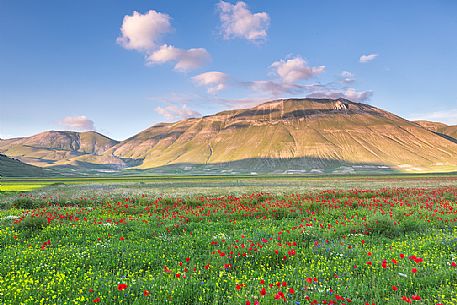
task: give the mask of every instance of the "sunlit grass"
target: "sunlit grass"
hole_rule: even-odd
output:
[[[26,192],[38,189],[46,186],[52,184],[50,183],[0,183],[0,192]]]

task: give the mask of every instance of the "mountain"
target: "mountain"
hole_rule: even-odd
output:
[[[10,157],[14,157],[26,163],[42,167],[53,166],[59,164],[73,163],[74,158],[86,158],[90,159],[101,155],[110,148],[119,143],[119,142],[93,131],[84,132],[62,131],[46,131],[30,137],[25,137],[0,140],[0,152]]]
[[[367,104],[355,103],[345,99],[285,99],[272,101],[247,109],[230,110],[199,118],[186,119],[173,123],[159,123],[121,142],[116,141],[95,132],[48,131],[30,137],[0,140],[0,153],[17,158],[24,162],[68,173],[85,174],[104,173],[123,170],[129,173],[187,173],[200,174],[271,173],[342,173],[365,172],[444,172],[457,171],[457,141],[453,137],[456,127],[432,122],[411,122],[391,113]]]
[[[438,135],[446,136],[450,137],[456,141],[457,141],[457,125],[454,125],[450,126],[443,123],[430,121],[423,120],[419,120],[414,122],[417,123],[417,124],[434,132],[440,134]]]
[[[385,169],[420,172],[433,171],[451,171],[457,169],[457,143],[415,123],[375,107],[342,99],[285,99],[268,102],[249,109],[243,109],[224,111],[213,115],[170,123],[162,123],[151,127],[107,150],[105,154],[123,159],[140,160],[137,169],[153,169],[160,171],[246,172],[351,172],[357,169]]]
[[[37,177],[48,176],[50,173],[45,170],[41,168],[23,163],[16,159],[9,158],[1,153],[0,156],[0,177]]]

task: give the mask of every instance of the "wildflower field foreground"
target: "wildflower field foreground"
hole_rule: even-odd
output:
[[[277,193],[260,192],[218,195],[190,195],[176,196],[143,192],[112,192],[106,190],[67,195],[59,191],[22,193],[12,195],[2,202],[0,214],[0,300],[2,304],[304,304],[457,304],[457,186],[440,186],[423,188],[411,187],[398,188],[386,187],[378,189],[323,190]]]

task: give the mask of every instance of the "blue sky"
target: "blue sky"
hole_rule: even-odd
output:
[[[423,1],[339,1],[169,1],[115,1],[111,0],[45,1],[0,0],[0,137],[28,136],[44,130],[75,130],[94,129],[116,139],[122,140],[158,122],[176,120],[190,116],[211,114],[229,108],[246,107],[272,98],[317,96],[343,96],[377,106],[410,119],[425,118],[457,124],[457,1],[449,0]]]

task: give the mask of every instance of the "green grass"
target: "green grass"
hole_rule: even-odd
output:
[[[352,175],[331,175],[321,176],[299,175],[244,175],[224,176],[202,175],[198,176],[184,175],[119,176],[93,177],[58,177],[36,178],[1,178],[0,183],[0,192],[12,192],[38,190],[45,187],[64,192],[77,192],[81,189],[89,189],[90,187],[113,186],[122,191],[145,189],[149,191],[154,191],[158,194],[164,193],[185,194],[241,193],[246,192],[265,191],[278,193],[307,190],[366,188],[380,188],[394,185],[400,187],[418,187],[457,185],[457,174],[396,174],[394,175],[374,175],[370,176]]]
[[[0,196],[0,299],[6,304],[90,304],[100,299],[100,304],[244,304],[258,301],[262,304],[310,304],[314,300],[320,303],[333,300],[338,304],[348,303],[347,298],[354,304],[408,304],[400,298],[418,295],[423,299],[413,304],[456,304],[457,270],[450,264],[457,259],[457,217],[457,176],[338,177],[313,179],[302,177],[235,177],[181,177],[153,177],[78,179],[25,179],[22,183],[49,183],[45,187],[28,192]],[[122,291],[117,290],[120,283],[128,286]],[[21,181],[7,180],[13,186]],[[417,262],[408,258],[413,255],[419,258]],[[262,297],[261,288],[267,292]]]
[[[0,192],[26,192],[41,188],[49,185],[53,183],[21,183],[17,182],[19,183],[2,183],[0,186]]]
[[[23,163],[20,161],[12,158],[8,158],[8,157],[0,153],[0,179],[2,176],[15,177],[25,177],[29,176],[36,177],[41,177],[45,176],[50,175],[50,172],[41,168],[27,164]]]

